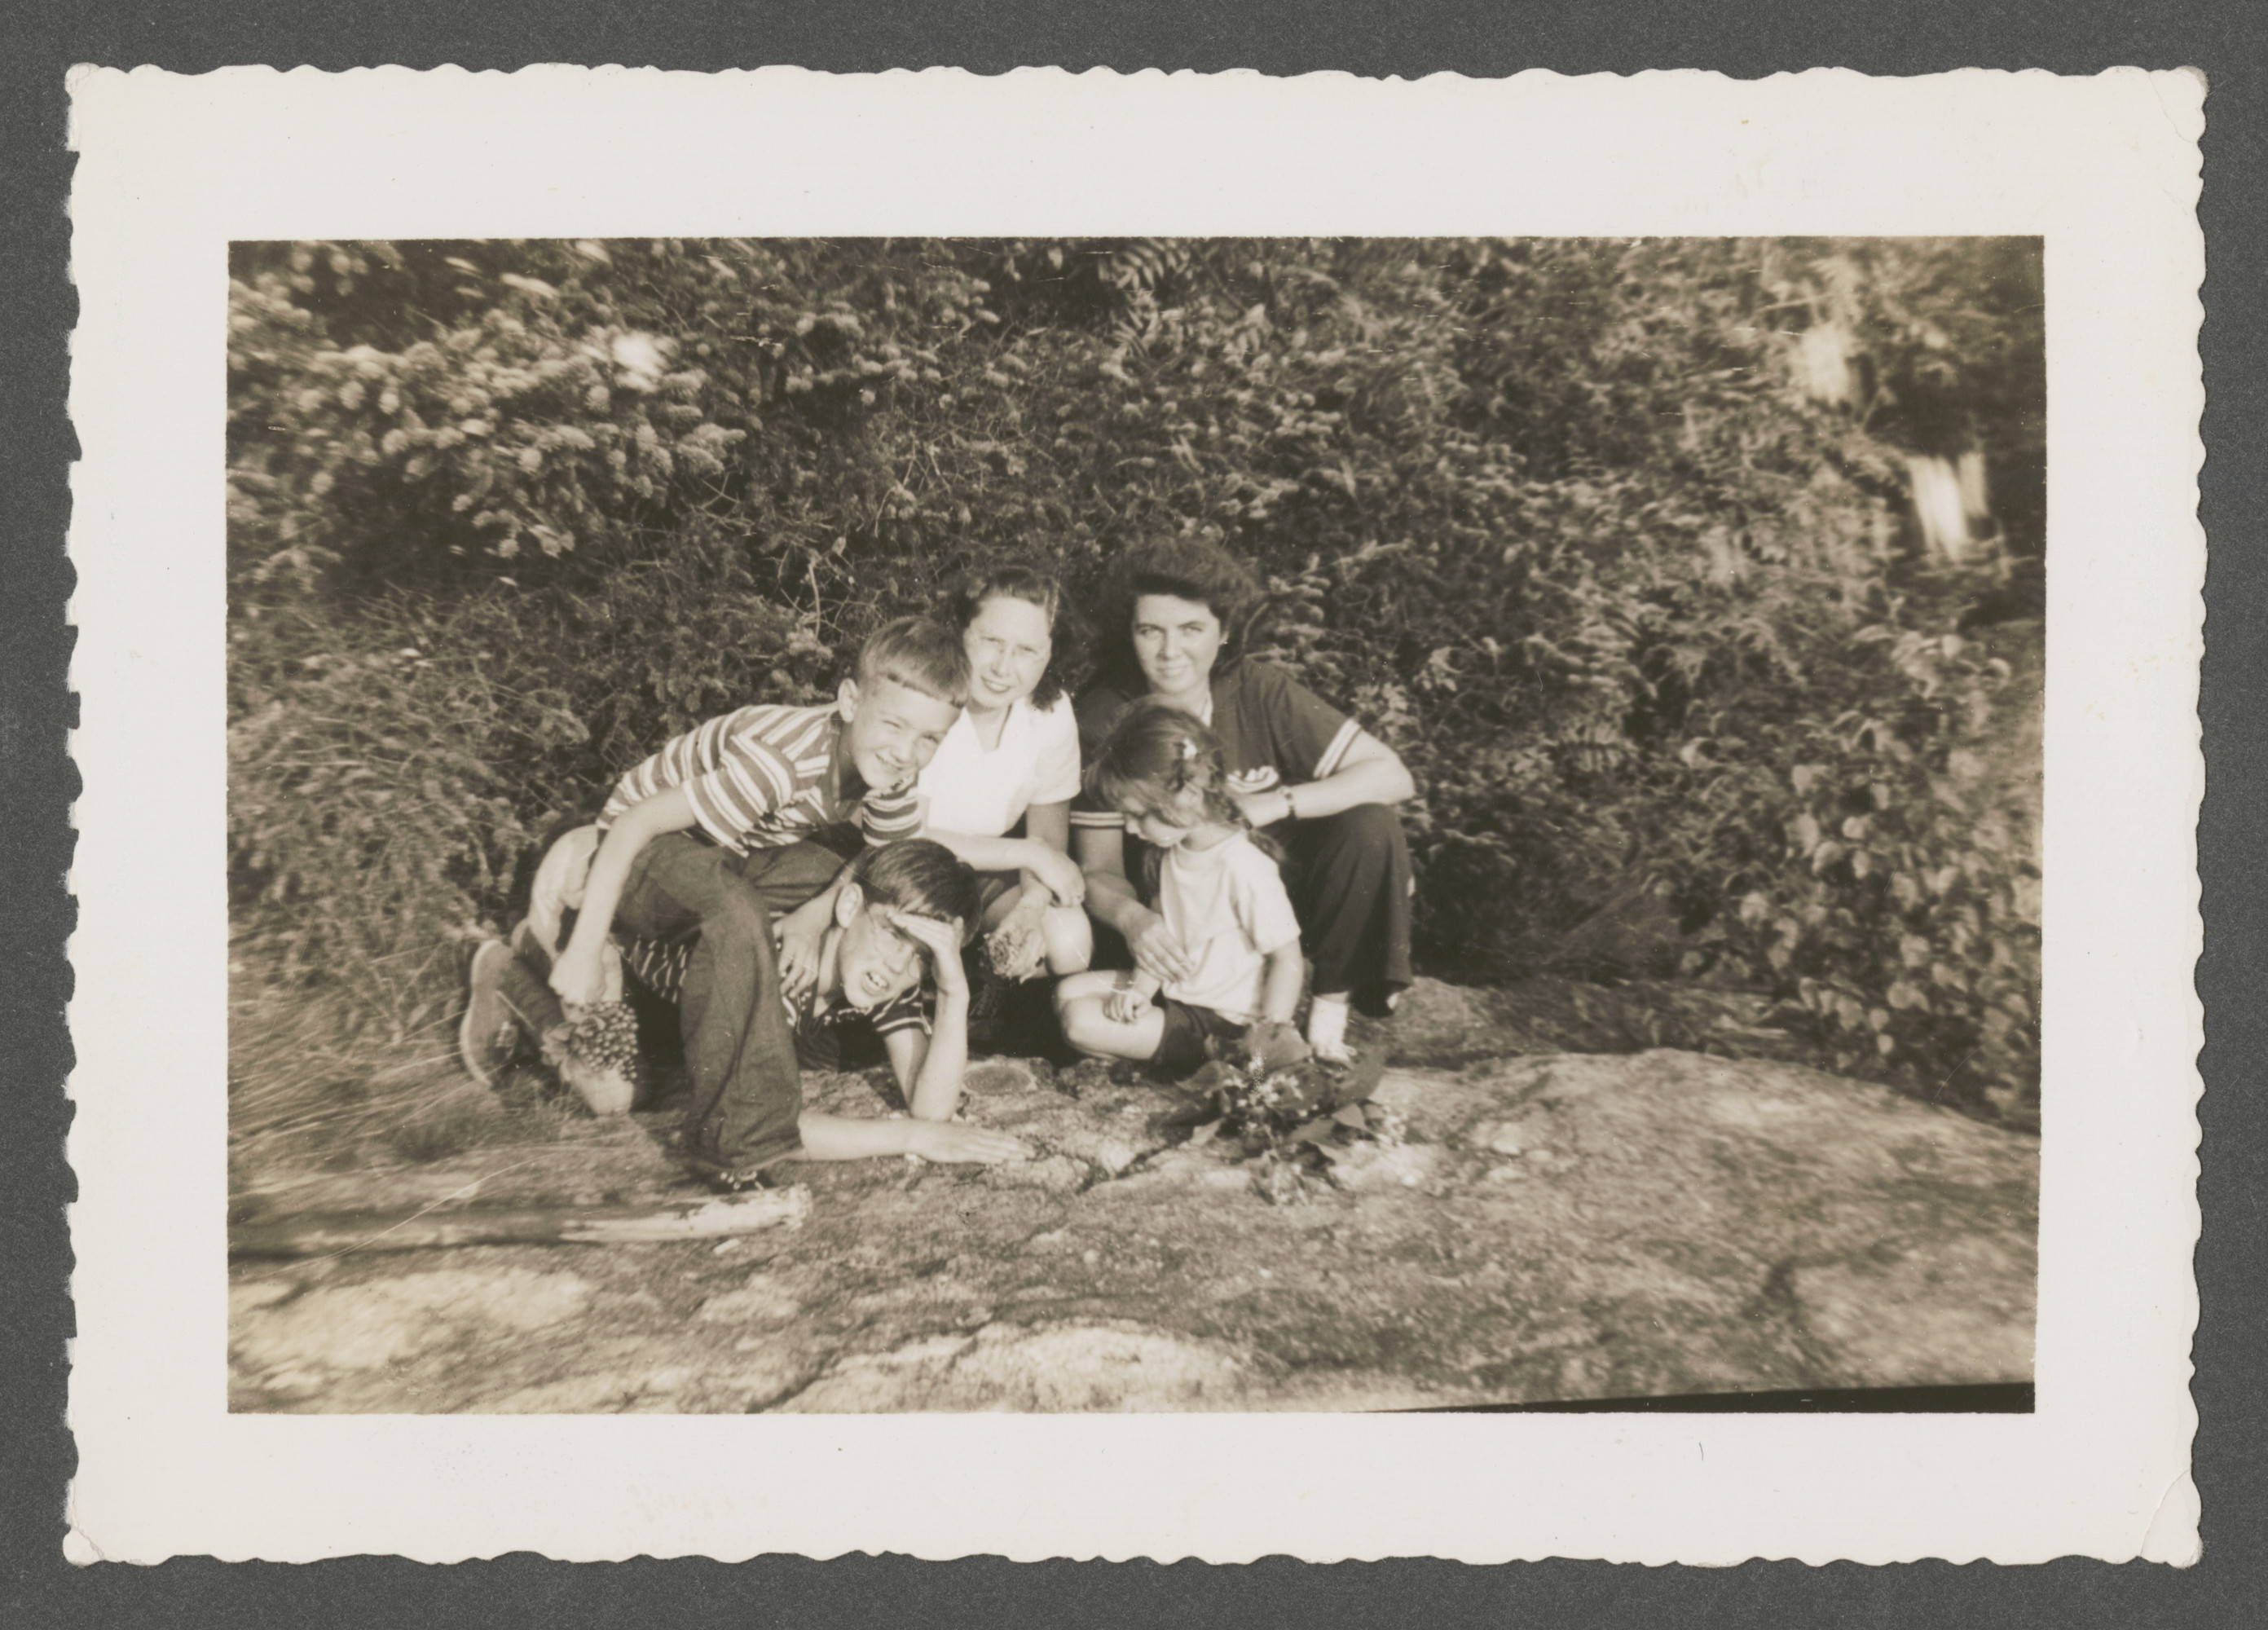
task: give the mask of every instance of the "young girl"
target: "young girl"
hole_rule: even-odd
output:
[[[1138,1059],[1180,1072],[1204,1062],[1208,1037],[1241,1037],[1248,1051],[1276,1063],[1297,1062],[1309,1052],[1291,1025],[1304,975],[1298,923],[1273,859],[1262,852],[1229,790],[1219,740],[1198,719],[1163,704],[1145,702],[1130,709],[1101,749],[1087,778],[1094,797],[1123,815],[1152,849],[1145,890],[1195,966],[1188,977],[1166,985],[1150,972],[1082,972],[1062,981],[1054,1000],[1067,1040],[1086,1055]]]
[[[1069,855],[1069,804],[1080,789],[1079,730],[1061,669],[1074,656],[1059,636],[1067,610],[1054,575],[1033,564],[1010,560],[972,572],[956,583],[940,614],[961,636],[971,668],[970,693],[962,714],[920,777],[928,834],[976,868],[984,889],[983,927],[988,969],[1018,981],[1048,972],[1062,977],[1087,968],[1093,934],[1084,906],[1085,875]],[[980,977],[977,1000],[998,985]]]

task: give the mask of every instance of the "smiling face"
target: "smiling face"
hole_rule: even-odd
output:
[[[971,671],[971,710],[989,714],[1032,696],[1053,653],[1048,613],[1030,601],[1002,594],[984,601],[962,633]]]
[[[958,718],[961,708],[887,676],[879,675],[863,690],[855,679],[843,682],[837,708],[845,723],[843,747],[856,770],[871,791],[894,792],[912,782],[927,764]]]
[[[1225,631],[1219,619],[1206,604],[1168,594],[1145,594],[1135,601],[1131,631],[1134,651],[1152,695],[1170,698],[1190,697],[1204,690],[1224,642]]]
[[[871,1010],[916,987],[923,976],[925,953],[919,943],[891,924],[887,909],[870,903],[855,885],[843,889],[837,898],[837,918],[843,930],[836,959],[836,981],[841,999],[861,1011]]]

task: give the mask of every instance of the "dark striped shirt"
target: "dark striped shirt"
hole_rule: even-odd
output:
[[[917,1027],[926,1034],[931,1027],[925,1002],[926,980],[872,1009],[861,1010],[842,1002],[822,1011],[817,1007],[815,993],[806,994],[800,1003],[781,993],[796,1032],[799,1053],[808,1060],[827,1054],[831,1044],[824,1038],[833,1028],[863,1019],[879,1036]],[[695,943],[683,940],[669,943],[630,937],[624,944],[624,956],[631,974],[652,993],[672,1003],[679,999]]]

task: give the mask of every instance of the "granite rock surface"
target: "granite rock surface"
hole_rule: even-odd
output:
[[[1625,1055],[1543,1051],[1503,1025],[1487,994],[1421,981],[1396,1022],[1379,1097],[1407,1119],[1405,1143],[1363,1147],[1287,1196],[1264,1194],[1234,1147],[1189,1146],[1163,1091],[1130,1070],[995,1058],[971,1066],[967,1114],[1026,1138],[1035,1159],[989,1169],[885,1162],[792,1167],[814,1202],[807,1223],[720,1243],[432,1250],[233,1265],[231,1281],[232,1407],[244,1411],[532,1412],[1376,1410],[1747,1390],[2023,1382],[2032,1377],[2038,1142],[1886,1091],[1781,1062],[1658,1049]],[[304,1184],[294,1203],[314,1211],[429,1205],[621,1204],[683,1198],[666,1114],[584,1126],[537,1150],[485,1149],[406,1174],[338,1174]],[[843,1113],[887,1113],[880,1073],[814,1079],[811,1097]]]

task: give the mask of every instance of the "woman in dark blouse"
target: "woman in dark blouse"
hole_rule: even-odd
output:
[[[1108,642],[1102,679],[1077,702],[1083,760],[1090,762],[1124,709],[1144,694],[1204,719],[1224,741],[1232,791],[1253,826],[1267,830],[1286,853],[1283,870],[1315,972],[1308,1040],[1321,1057],[1343,1059],[1349,1002],[1383,1014],[1410,981],[1411,869],[1396,806],[1414,794],[1413,782],[1397,754],[1280,667],[1243,658],[1243,638],[1262,596],[1248,570],[1218,548],[1194,540],[1166,539],[1137,545],[1119,563],[1102,623]],[[1141,874],[1126,852],[1134,844],[1121,816],[1082,797],[1071,811],[1074,853],[1087,874],[1087,908],[1099,922],[1120,933],[1140,966],[1167,980],[1184,977],[1190,948],[1181,947],[1129,880]]]

